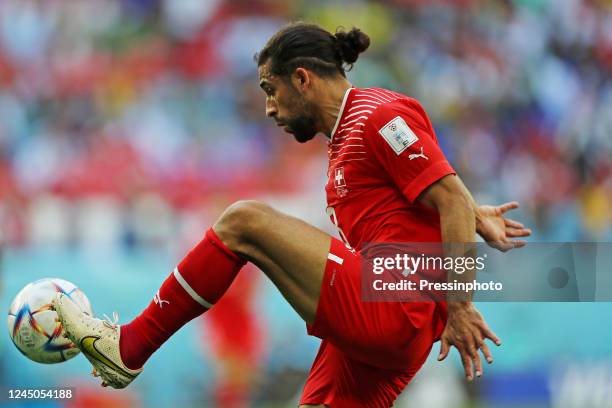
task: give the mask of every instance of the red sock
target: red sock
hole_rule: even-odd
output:
[[[121,358],[128,368],[135,369],[142,367],[146,361],[164,342],[189,321],[203,313],[216,303],[227,290],[246,261],[227,248],[211,228],[207,231],[203,240],[193,248],[164,282],[148,307],[130,323],[121,326],[120,347]]]

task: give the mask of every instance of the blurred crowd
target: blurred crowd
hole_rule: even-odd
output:
[[[77,2],[56,0],[4,0],[0,2],[0,239],[11,245],[50,244],[70,245],[155,246],[177,239],[193,242],[226,204],[236,199],[272,195],[283,197],[322,196],[327,150],[323,140],[300,146],[273,126],[264,114],[264,96],[258,87],[253,55],[284,22],[301,20],[316,22],[329,29],[358,26],[372,37],[372,47],[361,57],[348,77],[355,85],[388,87],[419,99],[431,117],[444,151],[479,201],[493,204],[513,198],[522,202],[521,218],[533,226],[535,239],[556,241],[575,240],[612,240],[612,2],[604,0],[426,1],[410,0],[360,1],[211,0],[90,0]]]

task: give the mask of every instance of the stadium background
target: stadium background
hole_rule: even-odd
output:
[[[299,145],[266,120],[252,56],[281,24],[298,19],[320,23],[327,28],[358,26],[371,36],[372,45],[348,76],[358,86],[388,87],[419,98],[432,119],[445,153],[481,203],[494,203],[514,198],[523,204],[518,217],[534,229],[533,241],[612,241],[612,2],[603,0],[429,1],[136,0],[114,1],[4,0],[0,2],[0,236],[3,244],[0,301],[3,311],[21,286],[40,277],[57,276],[73,281],[85,291],[99,315],[117,310],[126,322],[149,302],[160,282],[227,204],[242,198],[259,198],[333,233],[324,213],[325,141]],[[233,290],[226,304],[215,316],[192,323],[173,338],[150,361],[144,375],[122,393],[102,389],[86,374],[89,367],[81,356],[59,366],[38,366],[19,355],[6,335],[0,336],[0,387],[74,386],[78,397],[67,406],[241,406],[288,407],[300,389],[318,342],[308,337],[297,316],[260,274],[249,270]],[[481,304],[485,317],[505,342],[484,378],[467,387],[456,354],[445,364],[429,362],[397,407],[612,407],[612,337],[610,304]]]

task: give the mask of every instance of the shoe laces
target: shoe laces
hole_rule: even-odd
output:
[[[104,325],[112,329],[116,329],[118,326],[119,314],[115,311],[113,312],[112,313],[112,320],[108,315],[104,314],[103,315],[104,318],[103,323]]]

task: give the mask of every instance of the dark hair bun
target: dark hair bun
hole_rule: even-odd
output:
[[[337,40],[340,56],[345,63],[352,64],[357,61],[359,54],[365,51],[370,46],[370,40],[369,36],[356,27],[347,32],[343,31],[342,29],[338,29],[334,35]]]

